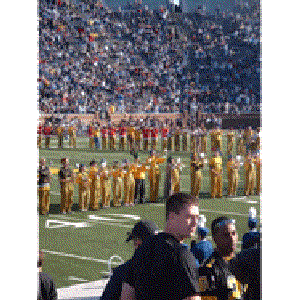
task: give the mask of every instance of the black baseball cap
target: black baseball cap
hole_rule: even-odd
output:
[[[143,240],[147,238],[151,235],[153,235],[157,234],[159,229],[158,228],[156,224],[152,221],[148,220],[144,220],[137,222],[131,232],[127,232],[128,236],[126,240],[126,242],[128,242],[134,238],[139,238]]]

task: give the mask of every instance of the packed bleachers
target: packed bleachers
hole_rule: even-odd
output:
[[[117,112],[134,113],[175,113],[187,110],[191,115],[201,108],[204,113],[253,113],[260,111],[260,11],[257,3],[245,8],[236,7],[235,11],[229,13],[207,14],[197,11],[190,13],[173,14],[165,9],[150,10],[141,5],[131,5],[119,11],[112,11],[98,2],[90,6],[80,1],[73,2],[69,5],[57,5],[41,0],[39,7],[39,109],[41,113],[85,113],[106,112],[113,103]]]

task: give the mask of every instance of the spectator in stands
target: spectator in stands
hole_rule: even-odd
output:
[[[42,266],[44,259],[44,253],[43,251],[39,251],[38,263],[37,264],[39,277],[38,280],[38,300],[57,300],[58,298],[57,292],[56,289],[55,284],[51,276],[42,271]]]
[[[127,261],[127,262],[119,266],[113,270],[113,273],[108,283],[107,284],[100,300],[110,300],[120,299],[122,290],[122,281],[128,276],[127,274],[130,270],[131,259]],[[158,233],[158,228],[153,221],[144,220],[136,223],[130,234],[129,232],[127,237],[126,242],[133,241],[133,244],[135,251],[141,246],[143,242],[151,236]]]

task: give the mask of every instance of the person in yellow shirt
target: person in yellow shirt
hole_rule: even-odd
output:
[[[113,165],[112,176],[113,181],[112,182],[113,201],[113,205],[116,207],[117,207],[121,206],[122,194],[122,184],[123,174],[122,170],[119,165],[119,161],[115,161]]]
[[[58,173],[58,176],[60,184],[61,204],[61,212],[62,214],[71,213],[72,204],[73,204],[74,182],[74,174],[72,169],[70,168],[69,164],[69,160],[68,158],[64,158],[60,160],[62,165]]]
[[[150,155],[146,162],[146,163],[149,167],[149,172],[150,194],[150,202],[153,203],[157,202],[158,198],[159,190],[159,185],[161,172],[160,171],[159,164],[163,163],[165,160],[165,158],[157,156],[154,150],[150,150]]]
[[[213,156],[210,160],[209,165],[210,169],[211,185],[211,197],[213,198],[217,198],[215,197],[221,198],[222,196],[222,191],[223,185],[222,181],[223,169],[222,162],[222,158],[220,155],[219,151],[213,151]]]
[[[252,195],[254,194],[255,176],[255,162],[254,158],[249,151],[246,157],[244,165],[245,173],[245,195],[247,196]]]
[[[128,150],[130,150],[130,151],[134,150],[135,138],[135,128],[131,123],[130,126],[128,128]]]
[[[202,172],[203,167],[204,169],[205,158],[205,154],[203,153],[200,154],[200,160],[199,158],[196,152],[192,154],[191,159],[191,166],[190,164],[191,172],[191,195],[197,197],[198,197],[201,190]]]
[[[123,162],[123,172],[124,176],[123,179],[124,199],[124,205],[127,206],[134,206],[135,183],[134,174],[134,166],[130,164],[129,163],[127,159],[126,158]]]
[[[181,162],[181,158],[177,158],[176,162],[174,158],[173,163],[173,165],[171,171],[171,195],[175,194],[180,192],[180,174],[184,166]]]
[[[43,158],[41,158],[39,163],[38,176],[38,185],[39,205],[39,210],[40,214],[45,215],[49,213],[50,199],[50,186],[51,174],[50,170],[48,166],[46,166],[46,160]]]
[[[89,209],[93,211],[98,210],[98,205],[100,194],[100,178],[97,164],[95,160],[92,160],[90,163],[89,175],[90,183],[90,200]]]
[[[217,127],[215,131],[215,149],[218,151],[222,151],[222,135],[223,133],[220,127]]]
[[[102,159],[100,163],[99,170],[101,186],[102,207],[103,208],[105,208],[110,207],[111,189],[111,185],[110,181],[111,171],[109,167],[107,167],[107,164],[105,159]]]
[[[76,127],[74,125],[70,125],[68,128],[69,142],[69,147],[76,148]]]
[[[188,140],[188,129],[186,128],[185,127],[182,131],[182,150],[183,152],[187,152]]]
[[[134,169],[135,187],[135,203],[145,204],[145,183],[146,173],[149,169],[149,167],[144,164],[141,164],[137,153],[136,152],[134,156],[135,160],[134,165],[133,164]]]
[[[58,148],[61,148],[62,150],[63,146],[63,139],[64,131],[64,127],[62,124],[58,126],[56,130],[58,139]]]
[[[235,139],[235,134],[233,129],[231,128],[232,129],[228,130],[227,135],[227,155],[233,155],[233,150]]]
[[[232,155],[229,155],[228,157],[227,168],[228,188],[227,193],[229,197],[234,196],[236,196],[236,193],[238,185],[239,174],[238,174],[240,166],[240,161],[239,163],[238,159],[234,159]]]
[[[89,177],[86,171],[86,169],[85,165],[81,164],[80,163],[78,173],[76,177],[76,181],[75,181],[78,185],[79,208],[80,211],[87,211],[87,210],[89,206],[90,195],[90,191],[89,187],[91,179]]]
[[[140,127],[136,127],[135,130],[135,149],[136,151],[140,151],[141,149],[142,132],[142,131]]]
[[[261,160],[259,151],[257,151],[257,154],[255,159],[256,171],[256,194],[259,195],[260,195],[261,191],[261,168],[262,162]]]
[[[96,124],[94,130],[94,144],[96,149],[100,149],[101,148],[100,145],[100,128],[99,124]]]
[[[246,153],[246,147],[244,139],[244,132],[245,131],[242,130],[238,131],[236,143],[236,151],[237,155],[239,155],[244,156]]]

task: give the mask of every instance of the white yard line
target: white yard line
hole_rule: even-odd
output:
[[[97,262],[100,263],[107,264],[108,262],[108,260],[98,259],[97,258],[81,256],[73,254],[70,254],[62,252],[53,251],[45,249],[42,249],[42,251],[47,253],[63,257],[70,257],[76,259],[91,261]],[[118,263],[114,262],[112,262],[112,264],[116,265],[120,265]]]

